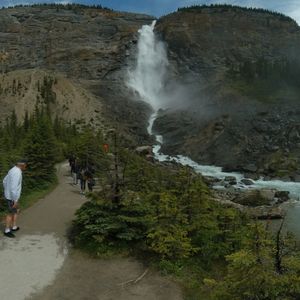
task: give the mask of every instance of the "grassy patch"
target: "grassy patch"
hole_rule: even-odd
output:
[[[44,198],[47,194],[51,193],[57,186],[58,184],[58,180],[56,177],[55,180],[52,182],[45,184],[39,188],[34,189],[26,193],[21,197],[20,202],[20,207],[21,209],[25,209],[32,206],[33,205],[39,200],[42,198]]]

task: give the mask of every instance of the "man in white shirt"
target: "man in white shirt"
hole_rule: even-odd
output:
[[[14,167],[10,169],[8,173],[5,177],[3,181],[4,192],[4,196],[6,200],[8,213],[6,217],[6,227],[4,233],[5,236],[12,238],[16,236],[12,233],[21,229],[17,225],[18,202],[21,194],[22,186],[22,171],[26,170],[27,164],[27,160],[20,160]]]

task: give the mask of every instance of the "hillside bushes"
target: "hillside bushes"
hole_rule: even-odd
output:
[[[293,238],[282,233],[282,225],[274,236],[265,228],[264,224],[252,221],[234,209],[221,206],[211,200],[211,194],[199,175],[195,174],[191,169],[174,165],[153,164],[126,150],[115,151],[119,159],[110,153],[111,164],[106,173],[116,170],[118,174],[112,172],[103,182],[103,189],[95,194],[77,211],[74,223],[73,237],[77,246],[87,249],[97,255],[122,251],[140,255],[156,264],[163,271],[171,274],[181,281],[191,299],[217,300],[222,299],[252,300],[259,299],[269,300],[298,299],[300,290],[300,270],[299,249]],[[112,168],[117,160],[118,169]],[[119,182],[116,190],[116,178]]]
[[[135,155],[126,151],[121,154],[119,163],[122,180],[118,197],[116,198],[114,187],[115,182],[110,182],[106,190],[92,196],[91,201],[86,203],[77,213],[77,217],[74,223],[77,232],[76,241],[82,245],[89,245],[94,249],[98,247],[102,249],[103,245],[114,248],[129,248],[156,254],[161,258],[178,259],[192,256],[196,253],[206,259],[221,257],[231,252],[239,243],[237,224],[242,222],[240,215],[235,210],[227,209],[221,212],[220,208],[210,200],[209,190],[202,181],[201,177],[196,175],[188,169],[176,167],[170,170],[166,167],[154,165]]]

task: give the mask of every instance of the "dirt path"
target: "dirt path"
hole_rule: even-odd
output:
[[[174,283],[150,270],[138,283],[121,284],[137,278],[144,273],[145,267],[137,261],[131,258],[119,258],[106,260],[98,259],[93,259],[82,253],[71,248],[66,239],[66,233],[71,223],[75,211],[87,200],[79,192],[78,187],[71,186],[71,179],[68,175],[68,164],[63,164],[58,167],[59,185],[53,192],[20,215],[19,224],[21,228],[16,239],[0,238],[0,299],[22,300],[26,299],[37,300],[116,300],[182,300],[181,290]]]

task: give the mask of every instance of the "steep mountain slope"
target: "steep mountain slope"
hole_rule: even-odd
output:
[[[136,14],[114,12],[106,9],[84,7],[79,5],[39,5],[31,7],[19,7],[0,10],[0,72],[4,73],[1,84],[5,90],[0,96],[0,103],[3,108],[0,115],[6,116],[15,108],[21,118],[26,108],[30,113],[36,104],[38,94],[37,85],[38,80],[42,84],[44,77],[57,79],[51,88],[57,100],[50,104],[54,114],[75,122],[82,120],[98,122],[105,126],[117,126],[126,138],[132,141],[147,138],[145,120],[148,109],[146,105],[132,101],[124,82],[130,50],[136,43],[138,29],[144,24],[152,22],[152,17]],[[17,92],[12,87],[21,84]]]
[[[0,76],[0,104],[2,108],[0,112],[0,119],[5,121],[12,111],[15,111],[19,121],[23,120],[26,112],[30,115],[35,109],[37,105],[39,107],[48,105],[54,116],[56,116],[68,122],[87,123],[94,122],[96,127],[102,127],[103,119],[100,112],[103,110],[101,100],[81,87],[71,80],[58,73],[37,69],[27,70],[13,71]]]
[[[296,22],[285,16],[260,10],[253,10],[227,6],[213,6],[188,8],[162,18],[158,23],[157,31],[166,42],[168,47],[171,73],[168,84],[174,86],[174,81],[180,84],[184,83],[181,101],[177,101],[169,111],[162,112],[155,125],[156,130],[163,134],[165,143],[163,151],[169,153],[186,153],[198,162],[220,165],[228,169],[259,174],[275,177],[298,179],[300,171],[300,79],[300,29]]]

